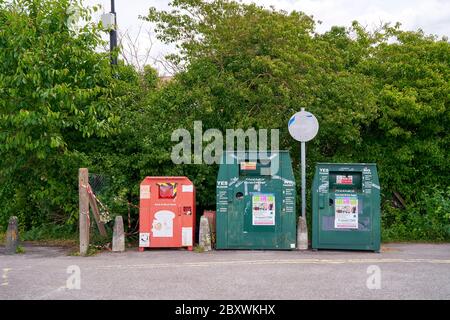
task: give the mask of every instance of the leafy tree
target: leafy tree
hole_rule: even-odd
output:
[[[178,43],[180,55],[173,60],[185,64],[186,71],[177,75],[177,83],[172,86],[179,86],[181,91],[177,96],[162,100],[169,103],[173,114],[181,115],[173,121],[180,126],[192,126],[193,120],[202,120],[205,128],[217,128],[223,131],[228,128],[256,128],[281,129],[281,147],[296,150],[297,144],[288,136],[286,124],[290,116],[304,106],[317,114],[323,127],[308,155],[317,160],[321,155],[334,156],[339,148],[349,148],[350,143],[361,143],[363,127],[376,117],[375,99],[369,78],[363,74],[350,72],[347,49],[351,49],[357,54],[360,50],[352,49],[352,40],[339,28],[323,36],[314,33],[314,20],[303,13],[268,10],[254,5],[244,5],[226,1],[205,2],[185,0],[171,3],[181,9],[169,12],[150,10],[148,20],[156,22],[160,39]],[[210,205],[214,205],[214,180],[200,195]],[[349,43],[345,49],[339,49],[333,42],[342,40]],[[210,176],[215,176],[215,168],[211,168]],[[205,181],[196,181],[203,186]],[[292,153],[297,158],[297,152]]]
[[[308,181],[312,180],[314,162],[377,162],[381,179],[383,198],[383,229],[385,239],[421,239],[448,240],[450,236],[449,189],[449,89],[450,45],[447,40],[425,35],[420,31],[400,31],[400,25],[387,24],[370,33],[355,21],[349,28],[335,26],[323,34],[317,34],[315,19],[301,12],[288,12],[230,1],[172,0],[172,11],[159,11],[152,7],[145,19],[156,24],[156,32],[160,40],[178,45],[178,53],[169,56],[180,71],[169,83],[159,83],[157,71],[147,65],[141,73],[121,63],[111,71],[108,55],[96,51],[101,43],[99,27],[90,21],[90,9],[83,9],[76,0],[15,0],[8,2],[0,0],[0,180],[0,199],[7,205],[0,209],[0,224],[4,225],[12,213],[20,215],[26,229],[49,222],[73,224],[77,217],[77,168],[84,166],[111,179],[105,200],[115,214],[125,214],[138,201],[139,183],[146,175],[187,175],[197,186],[197,209],[214,208],[217,165],[174,165],[170,157],[172,148],[171,135],[174,129],[185,128],[192,131],[194,121],[202,120],[204,130],[215,128],[224,131],[229,128],[280,129],[280,148],[290,150],[295,165],[299,165],[298,146],[287,133],[287,120],[303,106],[317,115],[321,126],[319,134],[308,146]],[[78,6],[82,21],[76,29],[68,22],[75,12]],[[393,200],[394,191],[404,197],[407,208],[398,208]],[[132,209],[132,220],[137,221],[137,210]]]
[[[175,76],[175,82],[165,88],[155,104],[169,112],[171,120],[166,129],[178,127],[191,128],[194,120],[203,120],[204,129],[213,128],[280,128],[281,147],[290,150],[298,165],[297,144],[288,136],[286,123],[293,113],[304,107],[316,114],[321,125],[318,137],[308,145],[309,169],[316,161],[377,162],[382,181],[384,212],[383,221],[386,229],[393,228],[399,222],[392,222],[392,192],[397,191],[405,197],[409,207],[402,211],[403,223],[416,212],[420,212],[424,222],[432,209],[419,200],[428,195],[436,199],[443,198],[431,195],[431,190],[448,186],[449,145],[448,76],[450,47],[447,41],[426,36],[421,32],[400,31],[400,25],[391,26],[387,24],[372,32],[368,32],[355,21],[350,28],[335,27],[323,34],[316,34],[314,19],[300,12],[286,12],[222,0],[207,2],[196,0],[173,0],[171,11],[161,11],[151,8],[146,19],[155,23],[159,40],[177,44],[179,53],[170,57],[172,61],[184,70]],[[198,166],[183,166],[182,171],[193,177],[200,189],[198,194],[203,204],[214,206],[214,180],[216,167]],[[448,227],[449,223],[445,213],[440,213],[433,223]],[[416,221],[416,227],[427,233],[427,224]],[[171,166],[167,156],[165,166]],[[309,171],[311,181],[313,170]]]
[[[384,42],[373,48],[371,56],[358,67],[361,71],[372,78],[377,95],[378,118],[371,125],[365,139],[367,142],[360,152],[370,154],[378,162],[385,191],[384,221],[385,227],[399,230],[406,226],[408,232],[401,234],[404,239],[435,239],[442,240],[450,238],[450,224],[448,206],[449,199],[447,190],[450,179],[450,137],[448,129],[450,125],[449,94],[450,90],[450,44],[444,39],[440,40],[433,36],[426,36],[422,31],[406,32],[397,29],[392,31],[390,43]],[[405,199],[407,207],[403,210],[397,210],[391,206],[391,190],[400,193]],[[395,239],[395,233],[389,232],[389,237]],[[442,230],[438,234],[435,229]]]
[[[79,2],[74,0],[14,0],[0,3],[0,197],[5,205],[0,210],[0,222],[4,227],[10,214],[18,215],[26,228],[50,221],[73,222],[77,219],[77,168],[89,164],[89,158],[78,150],[78,145],[90,137],[106,137],[115,131],[118,120],[112,109],[119,101],[113,95],[115,84],[109,65],[109,57],[96,51],[101,42],[99,26],[92,23],[90,17],[91,9],[83,8]],[[74,28],[75,15],[79,15],[78,27]]]

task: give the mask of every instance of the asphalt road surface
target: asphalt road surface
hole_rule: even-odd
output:
[[[26,253],[12,256],[4,256],[0,247],[0,300],[13,299],[250,299],[450,299],[450,244],[385,244],[381,253],[337,251],[217,251],[202,253],[189,252],[184,250],[152,250],[141,253],[134,249],[129,249],[124,253],[105,252],[91,257],[68,256],[66,249],[51,247],[26,247]]]

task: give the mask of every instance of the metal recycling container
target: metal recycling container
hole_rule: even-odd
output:
[[[225,151],[219,169],[216,191],[216,249],[296,249],[296,194],[295,181],[289,151],[271,151],[270,153]]]
[[[380,187],[376,164],[368,163],[317,163],[312,189],[312,249],[331,249],[370,250],[379,252],[381,236],[380,195]]]
[[[193,184],[187,177],[147,177],[140,183],[139,232],[139,250],[142,251],[147,247],[186,247],[191,251],[193,247],[196,219],[196,212],[195,189]]]

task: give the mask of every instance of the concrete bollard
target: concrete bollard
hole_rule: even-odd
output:
[[[206,216],[202,216],[200,220],[199,235],[199,247],[203,247],[204,251],[210,251],[212,250],[211,245],[211,236],[209,222],[207,217]]]
[[[16,216],[12,216],[11,218],[10,216],[6,237],[6,254],[15,254],[17,250],[19,244],[18,223],[18,219]]]
[[[125,250],[125,239],[123,221],[123,217],[121,216],[116,216],[114,225],[113,230],[112,251],[115,252],[124,252]]]
[[[297,238],[297,249],[300,250],[308,250],[308,235],[306,219],[301,216],[300,215],[298,219]]]

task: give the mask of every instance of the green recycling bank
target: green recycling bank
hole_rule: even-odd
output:
[[[371,250],[379,252],[380,248],[380,187],[376,165],[362,163],[358,164],[318,163],[316,167],[312,190],[312,249],[338,249],[361,250]]]
[[[224,152],[218,174],[216,200],[216,249],[296,249],[296,210],[295,205],[296,193],[294,176],[289,151],[273,151],[269,154],[254,152]]]

